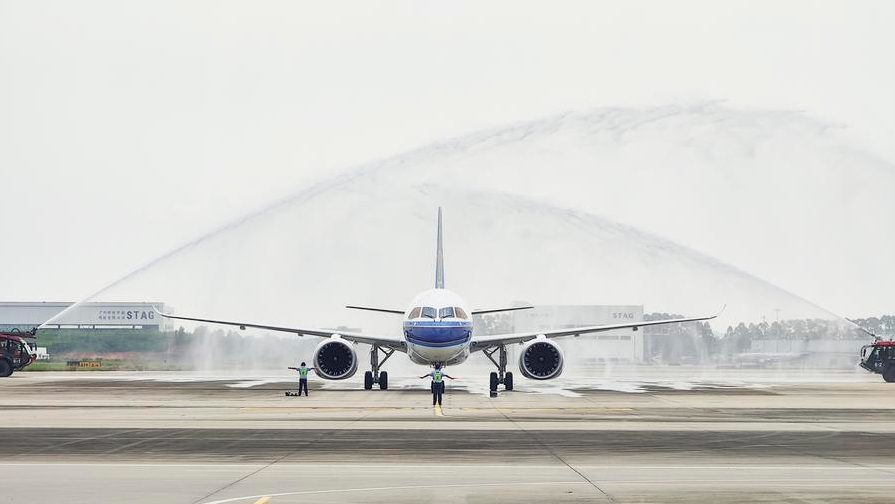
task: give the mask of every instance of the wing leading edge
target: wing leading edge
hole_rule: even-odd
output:
[[[612,324],[556,329],[552,330],[482,336],[473,338],[471,344],[471,350],[475,351],[494,346],[525,342],[543,335],[548,339],[601,332],[617,329],[629,328],[636,330],[642,327],[667,324],[709,320],[713,319],[722,314],[724,307],[718,313],[708,316],[651,321],[633,322],[618,324]]]
[[[190,321],[211,323],[238,327],[243,330],[250,327],[259,329],[303,335],[323,337],[330,337],[334,335],[338,335],[345,340],[359,343],[379,345],[404,352],[406,351],[406,344],[403,338],[399,336],[383,335],[377,335],[319,329],[297,328],[267,325],[243,322],[178,316],[164,313],[154,307],[155,312],[164,318]]]

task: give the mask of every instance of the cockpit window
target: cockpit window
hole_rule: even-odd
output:
[[[454,317],[454,309],[451,307],[444,307],[439,310],[439,318],[450,318]]]
[[[437,318],[437,312],[435,308],[429,307],[423,307],[422,310],[422,316],[426,318],[430,318],[433,319]]]
[[[411,310],[411,311],[408,317],[410,319],[412,319],[419,318],[421,313],[422,308],[420,307],[416,307]]]
[[[468,317],[463,309],[459,307],[454,307],[455,316],[458,318],[464,319],[468,319]]]

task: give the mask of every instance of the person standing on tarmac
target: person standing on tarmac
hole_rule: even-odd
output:
[[[296,370],[299,374],[299,385],[298,396],[302,396],[300,395],[303,389],[306,397],[308,395],[307,379],[309,371],[313,370],[316,374],[316,367],[307,367],[305,362],[301,362],[300,367],[289,367],[288,369]]]
[[[433,396],[433,406],[437,404],[442,406],[442,398],[444,390],[444,383],[443,378],[455,379],[443,372],[441,368],[441,364],[436,363],[433,371],[419,377],[421,379],[428,377],[432,377],[431,388]]]

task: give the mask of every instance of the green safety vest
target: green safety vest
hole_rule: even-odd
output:
[[[300,376],[300,378],[304,379],[307,378],[308,372],[308,368],[303,366],[298,369]]]
[[[432,378],[433,376],[433,381],[436,383],[441,383],[443,378],[443,372],[441,371],[433,371]]]

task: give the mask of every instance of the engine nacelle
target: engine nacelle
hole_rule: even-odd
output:
[[[344,341],[335,334],[333,337],[323,340],[316,348],[313,354],[312,362],[318,376],[326,379],[335,380],[347,379],[354,375],[357,370],[358,364],[357,356],[352,344]]]
[[[523,375],[528,378],[538,380],[546,380],[558,377],[561,373],[563,369],[564,359],[562,350],[558,345],[547,339],[540,337],[540,338],[527,342],[523,347],[520,353],[519,360],[519,368]]]

